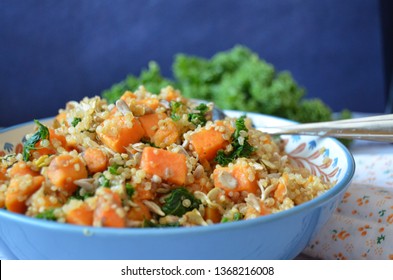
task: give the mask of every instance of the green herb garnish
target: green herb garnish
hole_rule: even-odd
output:
[[[187,189],[183,188],[179,188],[172,191],[169,196],[165,198],[165,202],[162,208],[163,212],[167,215],[174,215],[180,217],[184,215],[187,212],[199,207],[200,201],[193,196]]]
[[[76,191],[71,195],[70,199],[85,200],[87,198],[94,196],[94,192],[84,192],[83,196],[82,194],[81,196],[81,189],[83,188],[79,187],[78,187]]]
[[[40,141],[40,140],[49,139],[49,131],[47,127],[42,124],[37,120],[34,120],[38,127],[38,130],[26,141],[25,142],[23,146],[23,159],[24,161],[28,161],[30,157],[30,153],[32,149],[33,150],[37,149],[34,145]]]
[[[114,165],[109,166],[108,171],[113,175],[119,175],[118,170],[118,169],[120,166],[116,164],[112,164]]]
[[[235,214],[234,212],[233,219],[234,221],[238,221],[242,219],[243,217],[243,216],[240,212],[236,212]]]
[[[202,103],[195,107],[196,113],[189,113],[188,116],[188,120],[196,126],[200,125],[203,126],[206,124],[207,120],[205,115],[209,109],[207,105],[203,103]]]
[[[221,219],[221,223],[225,223],[234,221],[238,221],[243,219],[243,215],[239,212],[235,212],[233,215],[232,219],[228,218],[229,217],[224,217]]]
[[[55,221],[57,220],[57,218],[54,213],[55,209],[51,208],[53,209],[48,209],[43,212],[36,215],[35,218],[48,220]]]
[[[110,180],[106,178],[103,174],[101,174],[98,179],[98,181],[100,186],[109,188],[110,186]]]
[[[171,110],[171,114],[170,116],[172,120],[176,121],[180,120],[181,116],[179,111],[183,105],[183,103],[176,101],[171,101],[170,106]]]
[[[239,139],[241,131],[248,132],[248,130],[245,124],[245,116],[242,116],[236,120],[236,128],[234,132],[231,137],[231,143],[233,147],[233,151],[227,154],[222,150],[219,150],[215,158],[216,162],[223,166],[226,166],[233,161],[238,158],[245,157],[249,157],[255,149],[255,148],[250,145],[248,141],[248,136],[243,139],[242,143],[239,142]]]
[[[82,121],[82,119],[77,117],[76,117],[72,120],[71,125],[74,127],[76,127],[78,123]]]
[[[130,199],[131,197],[132,199],[132,195],[133,196],[135,192],[135,188],[129,183],[126,183],[125,188],[126,192]]]

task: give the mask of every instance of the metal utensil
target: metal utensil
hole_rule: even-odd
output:
[[[316,123],[298,124],[279,127],[265,127],[255,128],[272,135],[296,134],[299,135],[313,135],[327,137],[327,136],[340,138],[351,139],[366,140],[384,142],[393,142],[393,114],[387,114],[389,115],[384,115],[369,117],[357,118],[345,120],[322,122]]]
[[[393,142],[393,114],[387,114],[385,115],[381,115],[333,121],[299,124],[294,124],[275,127],[254,127],[257,129],[271,135],[286,135],[290,134],[295,135],[305,135],[325,137],[334,137],[346,139],[350,139],[365,140],[383,142]],[[212,116],[213,120],[218,120],[223,119],[227,116],[224,111],[213,105],[213,109]],[[192,99],[192,102],[199,104],[204,101],[196,99]]]
[[[384,115],[358,118],[343,120],[323,122],[287,125],[276,127],[256,127],[256,129],[271,135],[286,135],[290,134],[295,135],[310,135],[324,137],[334,137],[346,139],[350,139],[365,140],[383,142],[393,142],[393,114]],[[225,118],[226,114],[221,110],[215,107],[213,110],[213,119],[216,120]]]

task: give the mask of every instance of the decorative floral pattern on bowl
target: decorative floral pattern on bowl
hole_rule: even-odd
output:
[[[318,144],[319,139],[305,139],[298,136],[292,136],[287,140],[286,147],[286,151],[289,157],[293,163],[300,167],[303,167],[309,169],[313,175],[317,175],[322,177],[326,181],[336,181],[341,172],[341,168],[338,167],[338,157],[330,158],[330,150]]]

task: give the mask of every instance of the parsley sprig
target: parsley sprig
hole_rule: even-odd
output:
[[[255,148],[250,145],[248,141],[248,136],[244,138],[244,142],[243,140],[241,145],[239,139],[241,131],[249,132],[245,124],[245,117],[244,115],[236,120],[236,128],[234,132],[231,137],[231,143],[234,149],[230,153],[226,154],[224,150],[219,150],[215,158],[215,161],[222,166],[226,166],[233,161],[238,158],[244,157],[248,157],[254,152]]]

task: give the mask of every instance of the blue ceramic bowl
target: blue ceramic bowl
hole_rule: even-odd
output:
[[[310,168],[314,173],[336,182],[333,188],[311,201],[282,212],[249,220],[236,222],[189,228],[164,228],[122,229],[83,227],[36,219],[0,210],[0,252],[8,258],[27,259],[292,259],[302,252],[312,238],[331,217],[350,183],[354,173],[355,167],[353,158],[349,151],[338,141],[330,138],[319,138],[307,136],[289,136],[283,139],[287,142],[286,150],[293,162]],[[4,130],[0,133],[0,147],[10,151],[20,149],[19,143],[26,132],[31,131],[33,124],[29,123]],[[247,115],[252,118],[256,126],[272,126],[288,124],[287,120],[251,113]],[[227,111],[229,115],[240,116],[241,112]]]

